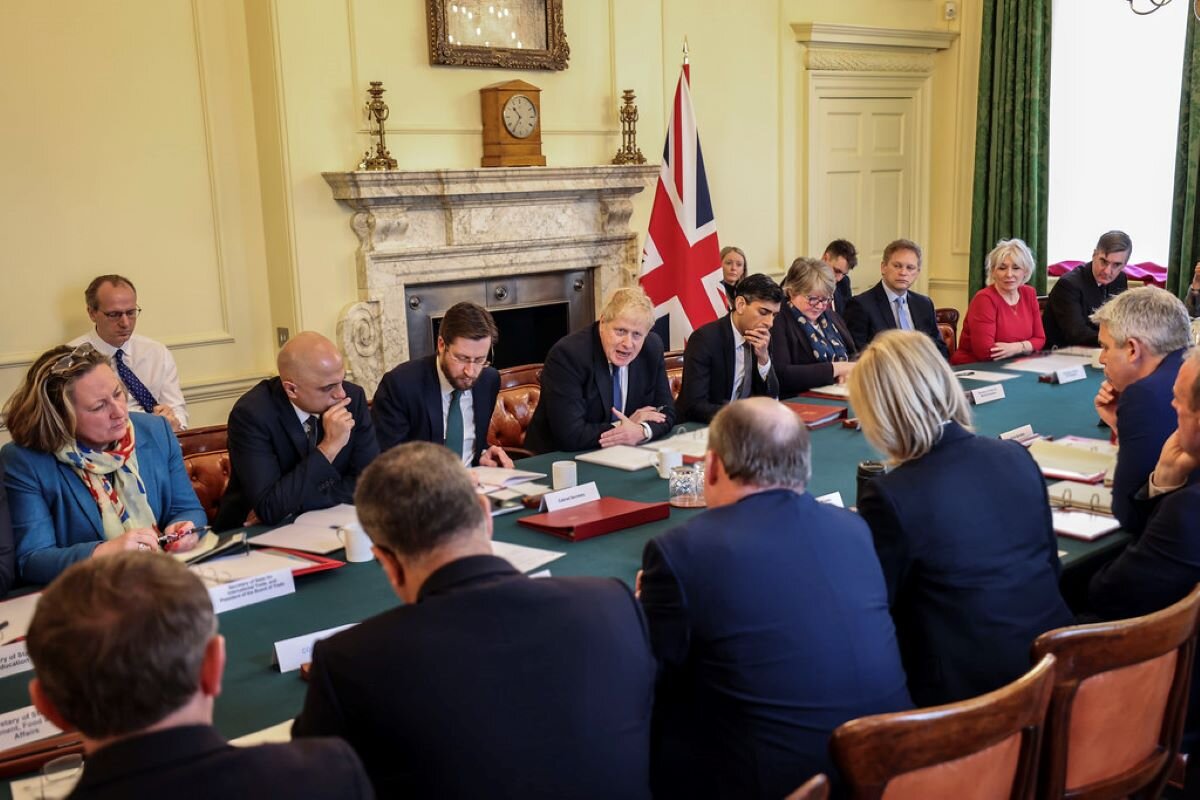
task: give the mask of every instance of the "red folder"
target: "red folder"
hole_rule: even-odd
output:
[[[569,508],[525,517],[518,520],[520,524],[573,541],[579,541],[650,522],[667,518],[670,512],[668,502],[646,503],[611,497],[604,497],[597,501],[593,501]]]
[[[830,425],[847,416],[848,409],[844,406],[835,406],[814,404],[792,403],[785,403],[785,406],[798,415],[809,430],[813,430]]]

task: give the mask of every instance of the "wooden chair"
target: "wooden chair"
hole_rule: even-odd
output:
[[[948,307],[935,309],[935,317],[938,329],[947,347],[948,353],[952,356],[957,348],[957,336],[960,314],[957,309]]]
[[[1200,584],[1186,598],[1160,612],[1131,619],[1062,628],[1042,634],[1033,645],[1034,658],[1052,654],[1058,659],[1053,696],[1048,716],[1041,779],[1041,797],[1097,800],[1130,796],[1158,797],[1178,760],[1192,674],[1200,598]]]
[[[221,424],[190,429],[178,432],[177,436],[184,456],[201,453],[227,450],[227,428],[226,424]]]
[[[514,459],[534,455],[523,447],[525,434],[540,399],[540,382],[543,364],[529,364],[500,370],[500,388],[493,414],[489,426],[487,437],[488,444],[501,446]]]
[[[684,350],[677,350],[664,353],[664,361],[669,384],[673,400],[677,400],[682,383],[684,356]]]
[[[827,800],[829,796],[829,782],[827,778],[824,774],[817,774],[800,787],[788,795],[784,800]]]
[[[196,495],[205,511],[210,525],[216,518],[222,498],[227,488],[230,476],[230,462],[227,450],[188,454],[183,458],[186,471]]]
[[[1023,676],[1007,686],[978,697],[946,705],[866,717],[847,722],[834,731],[830,748],[847,784],[849,798],[903,800],[922,798],[972,798],[976,800],[1026,800],[1034,797],[1043,727],[1053,685],[1055,659],[1049,655]]]
[[[1049,300],[1048,295],[1038,295],[1037,300],[1039,309],[1039,313],[1044,314],[1047,305]]]

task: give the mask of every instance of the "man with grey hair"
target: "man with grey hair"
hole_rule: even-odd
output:
[[[1120,446],[1113,482],[1113,512],[1124,528],[1135,535],[1141,532],[1142,522],[1134,512],[1133,497],[1146,482],[1162,446],[1174,428],[1174,416],[1171,408],[1172,388],[1190,340],[1190,320],[1182,302],[1170,293],[1154,287],[1144,287],[1125,292],[1107,303],[1091,315],[1091,321],[1099,327],[1100,361],[1104,366],[1105,378],[1094,400],[1095,407],[1102,421],[1108,425]]]
[[[315,645],[308,696],[293,729],[295,736],[339,735],[359,753],[380,797],[459,798],[504,797],[649,798],[650,718],[656,669],[643,616],[631,591],[621,580],[593,578],[528,578],[491,552],[492,521],[460,456],[437,444],[411,441],[386,451],[361,475],[355,497],[358,514],[393,590],[406,603]]]
[[[646,544],[638,583],[654,649],[663,667],[655,709],[654,789],[663,796],[783,797],[817,772],[835,774],[828,752],[828,737],[839,724],[856,717],[911,708],[883,576],[866,523],[850,511],[817,502],[806,490],[811,470],[809,435],[800,418],[777,400],[759,397],[735,401],[717,412],[710,427],[704,489],[708,510]]]
[[[1128,284],[1124,269],[1132,253],[1132,242],[1128,234],[1119,230],[1105,232],[1098,240],[1091,259],[1059,278],[1049,295],[1043,315],[1043,325],[1046,336],[1046,348],[1069,346],[1099,346],[1097,325],[1089,319],[1091,314],[1107,301],[1125,291]]]

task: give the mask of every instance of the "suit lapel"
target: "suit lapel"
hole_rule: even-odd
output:
[[[422,402],[428,415],[432,441],[439,443],[445,443],[442,403],[441,384],[437,372],[439,368],[436,357],[432,361],[432,370],[426,372],[426,381],[422,391]]]
[[[595,323],[592,332],[593,354],[593,376],[602,407],[605,409],[604,419],[611,418],[611,409],[613,405],[613,382],[609,364],[599,337],[598,323]],[[632,394],[627,387],[626,397]]]
[[[876,286],[874,290],[877,303],[881,313],[885,329],[896,329],[897,327],[894,311],[881,281]]]
[[[720,376],[720,386],[723,391],[721,398],[722,402],[726,401],[732,396],[734,378],[736,371],[733,330],[729,315],[721,320],[719,328],[719,340],[722,351],[720,362],[724,368],[724,374]]]
[[[103,539],[103,529],[99,509],[95,500],[90,493],[78,473],[71,467],[61,462],[56,461],[56,465],[63,475],[63,484],[69,487],[70,494],[79,507],[83,515],[91,525],[94,533],[99,537]]]
[[[278,418],[285,434],[292,443],[301,459],[308,455],[308,440],[303,427],[298,418],[294,407],[287,396],[280,378],[276,378],[272,390],[272,397],[277,407]]]
[[[476,436],[475,445],[475,450],[479,451],[486,448],[487,431],[495,405],[494,401],[489,403],[487,393],[483,384],[489,377],[486,369],[480,376],[472,389],[472,395],[473,411]]]

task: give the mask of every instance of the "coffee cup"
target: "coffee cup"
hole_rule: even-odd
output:
[[[346,560],[350,562],[368,562],[375,558],[372,548],[372,542],[359,523],[351,523],[337,529],[336,536],[345,548]]]
[[[555,491],[573,487],[577,485],[577,467],[575,462],[570,460],[556,461],[552,463],[552,484]]]
[[[658,450],[657,461],[657,470],[660,477],[664,479],[669,479],[671,475],[671,470],[675,467],[681,466],[683,462],[683,456],[681,452],[669,449]]]

